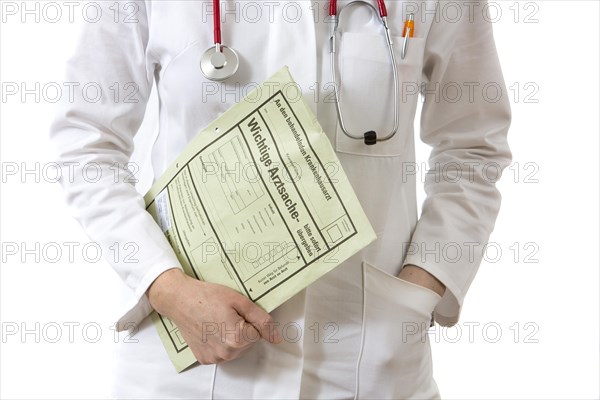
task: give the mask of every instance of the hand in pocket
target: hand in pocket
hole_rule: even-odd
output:
[[[432,311],[441,298],[438,294],[424,287],[397,278],[364,262],[363,269],[364,291],[363,339],[358,372],[359,387],[358,398],[433,398],[438,396],[437,386],[432,375],[432,365],[430,345],[427,335]]]

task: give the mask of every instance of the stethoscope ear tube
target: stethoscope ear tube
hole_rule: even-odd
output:
[[[331,75],[334,86],[334,96],[339,123],[344,134],[353,139],[363,140],[366,145],[372,145],[389,139],[395,135],[399,126],[399,95],[398,74],[395,54],[391,37],[387,22],[387,11],[383,0],[377,0],[379,11],[370,3],[363,0],[354,0],[342,7],[338,14],[336,0],[330,0],[331,31],[330,36],[330,59]],[[385,36],[388,47],[393,74],[394,94],[394,127],[386,136],[379,137],[376,132],[371,130],[360,135],[352,135],[345,126],[340,104],[340,88],[337,81],[336,37],[338,32],[338,22],[345,9],[359,4],[368,6],[380,19],[385,31]],[[213,0],[214,16],[214,45],[206,50],[202,55],[200,61],[200,69],[206,78],[215,81],[223,81],[234,75],[239,67],[239,58],[237,54],[232,48],[222,45],[221,38],[220,0]]]
[[[364,141],[365,145],[373,145],[379,142],[387,140],[395,135],[399,126],[399,95],[398,74],[395,54],[385,15],[379,14],[373,5],[363,0],[356,0],[347,4],[337,13],[332,14],[332,25],[330,41],[330,66],[334,89],[334,97],[340,128],[345,135],[353,139]],[[394,95],[393,108],[394,106],[394,124],[392,129],[389,133],[382,137],[378,136],[375,131],[369,131],[359,135],[350,133],[345,124],[340,103],[340,87],[338,84],[337,75],[336,36],[338,32],[338,22],[345,8],[359,4],[363,4],[369,6],[374,13],[378,15],[385,31],[385,39],[387,43],[393,73]]]

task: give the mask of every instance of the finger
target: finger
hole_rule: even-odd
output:
[[[250,323],[244,320],[244,324],[242,328],[242,336],[249,347],[254,343],[260,340],[262,336],[260,332],[255,328],[255,326]]]
[[[218,356],[211,351],[206,353],[193,350],[192,349],[192,354],[193,352],[194,356],[199,363],[199,364],[204,365],[216,364],[223,361],[223,359]]]
[[[221,347],[227,350],[234,350],[236,351],[250,346],[261,338],[259,332],[240,315],[232,309],[230,313],[235,314],[235,322],[232,321],[227,324],[221,332]]]
[[[234,360],[238,358],[252,347],[252,343],[246,343],[246,345],[242,347],[222,347],[217,349],[216,354],[218,358],[224,362]]]
[[[270,342],[278,344],[283,340],[273,321],[272,317],[265,311],[248,299],[240,295],[240,299],[239,299],[233,303],[234,309],[250,324],[257,330],[261,337]]]
[[[219,357],[218,357],[214,356],[216,357],[208,358],[200,360],[197,359],[200,365],[207,365],[218,364],[224,362],[225,360]]]

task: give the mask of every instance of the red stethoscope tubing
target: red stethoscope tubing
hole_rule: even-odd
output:
[[[213,22],[214,32],[214,44],[221,44],[221,29],[220,6],[220,0],[213,0],[214,16]]]
[[[213,0],[214,16],[213,22],[214,30],[214,44],[221,44],[221,29],[220,6],[220,0]],[[387,17],[387,11],[385,3],[385,0],[377,0],[379,12],[381,17]],[[337,16],[337,0],[330,0],[329,8],[329,12],[330,16]]]
[[[387,11],[385,3],[385,0],[377,0],[379,12],[381,17],[387,17]],[[330,0],[329,9],[329,15],[332,16],[336,16],[337,14],[337,0]]]

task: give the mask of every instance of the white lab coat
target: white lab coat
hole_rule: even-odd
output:
[[[112,2],[102,2],[102,19],[85,25],[80,44],[68,65],[67,82],[98,82],[105,92],[97,103],[77,92],[74,101],[62,101],[50,134],[60,162],[75,164],[74,180],[63,179],[67,201],[88,235],[108,252],[111,244],[137,243],[136,263],[109,260],[131,291],[118,326],[122,329],[136,327],[137,344],[120,343],[115,371],[114,396],[122,397],[269,398],[431,398],[439,396],[432,374],[430,350],[425,332],[433,312],[436,322],[447,326],[457,322],[464,296],[475,275],[501,203],[493,177],[511,161],[506,136],[510,121],[509,105],[492,35],[492,26],[482,18],[483,3],[387,1],[388,21],[394,38],[402,95],[399,107],[401,128],[391,140],[370,147],[345,136],[339,129],[331,95],[325,2],[235,2],[226,0],[222,3],[223,41],[237,50],[242,61],[237,75],[225,83],[208,82],[199,71],[200,54],[213,42],[211,1],[123,1],[118,15]],[[157,85],[160,103],[158,132],[150,155],[155,178],[161,174],[196,133],[283,65],[287,65],[332,143],[379,239],[272,313],[283,331],[285,342],[277,347],[261,341],[240,359],[215,366],[196,366],[176,375],[147,316],[152,309],[144,292],[160,273],[179,264],[160,229],[145,211],[142,197],[126,179],[129,172],[120,167],[120,179],[115,179],[116,166],[125,166],[133,150],[133,137],[142,120],[152,85]],[[379,23],[364,6],[345,15],[340,52],[342,104],[348,127],[355,132],[390,130],[393,114],[390,63]],[[418,219],[415,190],[422,166],[415,165],[413,125],[421,82],[428,84],[421,122],[421,139],[433,148],[425,184],[428,196]],[[395,278],[404,264],[418,264],[442,281],[448,287],[443,298],[429,289]],[[415,37],[410,40],[406,59],[400,59],[402,29],[407,11],[415,11]],[[104,170],[98,183],[85,181],[83,167],[94,162]],[[123,21],[135,10],[134,22]],[[121,89],[115,96],[114,84]]]

